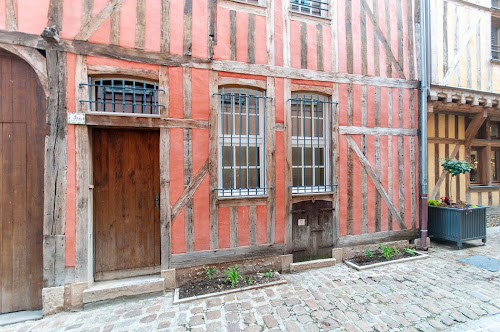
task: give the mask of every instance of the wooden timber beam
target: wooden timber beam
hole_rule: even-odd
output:
[[[472,121],[467,128],[465,134],[465,139],[464,143],[466,148],[470,146],[473,140],[479,129],[487,117],[487,111],[483,111],[483,112],[476,114]],[[448,173],[446,170],[443,170],[440,175],[430,196],[429,195],[429,199],[436,199],[439,192],[440,188]],[[455,159],[460,149],[461,145],[457,144],[454,148],[452,152],[449,156],[450,159]]]
[[[193,177],[177,201],[172,207],[171,212],[171,220],[174,220],[192,197],[199,186],[209,171],[209,162],[208,158],[196,175]]]
[[[336,83],[356,84],[414,89],[419,88],[419,81],[341,73],[327,72],[319,72],[314,70],[255,64],[248,64],[235,61],[208,60],[200,58],[140,50],[114,45],[106,45],[76,40],[72,41],[61,39],[59,44],[49,43],[38,35],[12,31],[0,30],[0,43],[20,45],[41,49],[52,49],[82,55],[111,58],[135,62],[168,66],[187,66],[195,68],[234,73],[243,73],[271,77],[278,77],[305,80],[312,80]]]
[[[101,11],[86,24],[82,28],[79,33],[75,36],[75,40],[88,40],[93,33],[106,21],[115,10],[119,9],[122,4],[125,0],[110,0],[101,10]]]
[[[126,116],[86,114],[86,124],[92,126],[122,127],[137,128],[175,128],[198,129],[208,129],[209,125],[208,121],[187,119],[167,118]]]
[[[353,138],[349,135],[344,135],[350,148],[354,152],[358,158],[361,165],[371,179],[377,190],[380,195],[386,204],[391,214],[398,224],[401,230],[407,229],[400,215],[394,206],[390,198],[384,188],[380,180],[366,158],[357,145]]]

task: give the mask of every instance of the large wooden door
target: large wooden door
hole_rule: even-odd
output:
[[[48,133],[45,115],[45,94],[31,67],[24,61],[10,54],[0,52],[0,261],[0,313],[4,313],[25,310],[37,310],[41,308],[41,295],[43,276],[43,215],[44,137]]]
[[[159,132],[126,130],[93,129],[93,173],[94,189],[93,193],[94,209],[94,272],[96,280],[109,279],[109,275],[120,276],[115,272],[122,271],[122,276],[142,274],[141,272],[160,265],[159,191]]]

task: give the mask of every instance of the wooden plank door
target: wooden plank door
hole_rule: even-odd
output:
[[[292,228],[293,248],[294,262],[306,261],[315,259],[332,258],[333,238],[333,209],[331,201],[318,200],[316,201],[306,201],[294,203],[292,209]]]
[[[160,265],[159,189],[159,132],[126,130],[93,129],[93,170],[94,188],[93,192],[94,212],[94,272],[96,280],[102,280],[109,279],[109,275],[113,275],[117,278],[121,277],[152,273],[152,268]],[[124,272],[120,275],[117,271]]]
[[[45,98],[44,93],[30,66],[22,60],[10,54],[0,52],[0,313],[4,313],[25,310],[41,310],[41,296],[43,276],[43,187],[44,165],[44,136],[49,133],[45,120]]]

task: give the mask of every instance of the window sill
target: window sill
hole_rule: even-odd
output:
[[[500,190],[500,184],[483,185],[477,184],[473,184],[475,185],[470,185],[469,188],[470,190],[475,192],[480,191],[491,191]]]
[[[221,207],[242,206],[255,205],[267,205],[268,195],[256,195],[254,196],[219,196],[217,202],[218,206]]]
[[[297,12],[297,11],[290,10],[290,14],[291,18],[292,18],[305,21],[310,21],[319,22],[325,24],[331,24],[332,20],[332,18],[328,17],[317,16],[315,15]]]
[[[490,59],[490,62],[494,65],[499,65],[500,67],[500,59],[492,59],[494,58]]]
[[[112,116],[133,117],[137,117],[156,118],[161,118],[161,114],[149,114],[133,113],[129,113],[109,112],[88,111],[84,113],[87,115],[91,115],[108,116]]]

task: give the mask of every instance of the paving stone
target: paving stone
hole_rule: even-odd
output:
[[[141,318],[140,323],[147,324],[145,323],[150,323],[156,320],[157,316],[156,314],[151,314],[153,315],[149,315],[145,317]]]
[[[192,326],[200,325],[205,323],[205,319],[203,315],[197,315],[190,318],[189,325]]]

